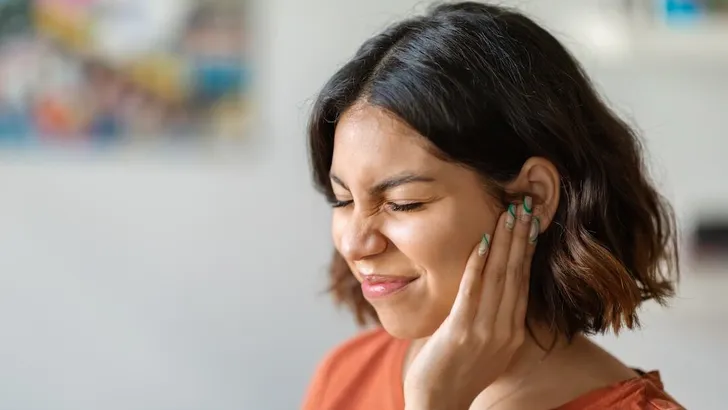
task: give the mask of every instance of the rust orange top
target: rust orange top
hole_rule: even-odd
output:
[[[404,410],[404,398],[402,388],[402,369],[409,342],[393,338],[382,329],[376,329],[364,333],[344,343],[329,354],[319,367],[308,390],[302,410]],[[665,393],[658,372],[650,372],[638,377],[592,391],[554,410],[592,410],[601,409],[624,410],[675,410],[684,409]]]

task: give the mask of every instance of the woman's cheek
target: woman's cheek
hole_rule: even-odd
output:
[[[429,271],[438,267],[449,264],[455,253],[459,253],[458,234],[452,223],[451,219],[442,214],[435,215],[424,212],[420,215],[413,214],[407,218],[392,221],[383,228],[384,233],[396,247],[400,251],[410,260],[412,264]]]
[[[460,278],[469,256],[488,226],[487,215],[479,213],[476,218],[468,218],[473,213],[466,210],[443,207],[429,212],[416,213],[388,225],[386,234],[397,248],[410,259],[412,264],[426,271],[436,279]]]
[[[343,234],[344,224],[345,222],[341,216],[334,211],[334,215],[332,217],[331,234],[333,243],[337,251],[341,252],[341,242]]]

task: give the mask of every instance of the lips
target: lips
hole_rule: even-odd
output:
[[[361,284],[362,291],[366,299],[377,299],[387,297],[403,291],[413,282],[418,278],[414,277],[402,277],[373,275],[365,275]]]

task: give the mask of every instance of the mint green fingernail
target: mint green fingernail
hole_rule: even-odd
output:
[[[523,209],[525,214],[531,214],[533,209],[533,201],[531,196],[525,196],[523,200],[523,205],[522,203]]]
[[[480,256],[484,256],[487,252],[489,248],[490,244],[490,237],[487,233],[482,236],[478,250],[478,255]]]
[[[534,217],[532,220],[529,235],[529,242],[534,245],[537,241],[540,233],[540,221],[539,217]]]
[[[510,231],[512,231],[514,227],[515,223],[516,215],[516,211],[515,204],[511,203],[508,208],[505,223],[506,228]]]

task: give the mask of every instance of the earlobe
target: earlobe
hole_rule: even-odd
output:
[[[517,178],[509,184],[506,188],[509,192],[529,194],[533,199],[534,207],[534,215],[538,217],[540,221],[540,230],[542,232],[550,225],[559,206],[561,187],[561,175],[551,161],[541,157],[531,157],[524,164]]]

